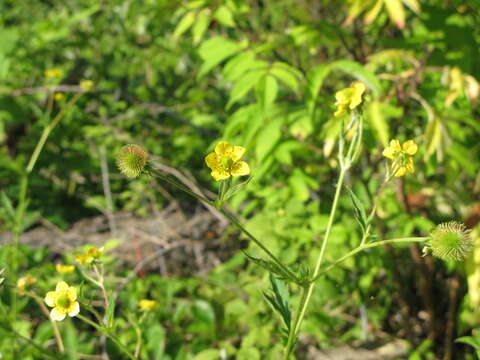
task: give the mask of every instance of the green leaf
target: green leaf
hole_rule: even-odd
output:
[[[426,162],[431,156],[439,147],[441,143],[442,137],[442,125],[440,119],[435,115],[432,120],[429,121],[427,127],[425,135],[425,139],[426,149],[424,158]]]
[[[269,276],[273,294],[264,293],[265,299],[269,302],[273,309],[279,313],[287,329],[287,332],[289,332],[291,328],[291,315],[289,303],[289,293],[288,286],[283,282],[279,280],[270,272]]]
[[[309,103],[309,110],[313,110],[312,109],[318,96],[318,94],[326,77],[329,73],[332,67],[328,64],[320,64],[315,67],[308,73],[307,78],[307,96]]]
[[[265,69],[259,69],[257,70],[253,70],[249,71],[235,83],[231,91],[229,100],[226,106],[228,110],[231,106],[235,103],[239,101],[245,97],[265,74]]]
[[[420,4],[419,4],[418,0],[403,0],[403,3],[406,5],[413,11],[417,14],[419,14],[421,10]]]
[[[187,31],[194,23],[196,17],[197,11],[193,10],[186,13],[179,22],[176,27],[173,34],[173,38],[175,41],[179,39],[181,35]]]
[[[9,220],[12,224],[15,222],[15,211],[13,205],[11,201],[5,192],[2,191],[0,194],[0,198],[2,206],[4,209]]]
[[[278,88],[278,83],[275,77],[272,76],[267,73],[260,79],[256,85],[256,93],[257,101],[260,103],[262,107],[266,107],[274,102],[277,96]]]
[[[206,8],[201,10],[200,10],[196,17],[195,22],[192,29],[193,39],[193,44],[198,44],[202,39],[211,21],[211,13],[210,9]]]
[[[365,208],[363,204],[349,187],[346,187],[350,196],[351,201],[354,207],[354,214],[355,218],[361,227],[363,232],[364,234],[368,225],[368,221]]]
[[[378,101],[372,101],[368,106],[367,110],[368,118],[373,129],[374,129],[374,133],[377,139],[381,142],[384,147],[388,147],[389,137],[389,129],[388,124],[384,115],[384,112],[382,108],[382,104]]]
[[[298,199],[302,201],[306,201],[310,198],[310,194],[308,184],[303,175],[303,172],[299,169],[295,168],[293,172],[292,176],[289,177],[288,182],[294,194]]]
[[[208,350],[204,350],[194,356],[193,360],[214,360],[221,359],[220,352],[219,350],[215,349],[206,349]]]
[[[373,22],[377,17],[381,10],[383,6],[383,0],[377,0],[374,6],[369,10],[365,16],[364,21],[367,24],[369,24]]]
[[[473,337],[469,336],[465,336],[456,339],[455,342],[462,343],[472,346],[476,350],[480,350],[480,344],[479,340]]]
[[[270,70],[270,74],[276,77],[282,82],[289,87],[295,92],[297,92],[299,87],[299,80],[303,75],[296,69],[289,65],[285,63],[279,62],[275,62]]]
[[[252,69],[261,67],[262,66],[267,67],[267,64],[268,63],[256,60],[255,55],[253,51],[248,50],[240,53],[236,55],[229,59],[223,68],[222,74],[226,82],[230,82],[235,81],[247,71]]]
[[[220,37],[214,37],[202,43],[198,51],[200,56],[204,62],[201,67],[198,76],[202,76],[209,72],[210,70],[224,60],[236,53],[248,45],[246,42],[238,43],[231,40]]]
[[[262,162],[265,158],[274,148],[277,143],[281,137],[281,132],[282,120],[276,120],[270,122],[265,126],[261,129],[257,136],[256,147],[255,152],[256,150],[257,161]]]
[[[219,23],[225,26],[230,27],[235,27],[235,23],[233,15],[231,9],[224,5],[220,5],[217,9],[214,14],[214,16]]]
[[[265,260],[251,256],[248,253],[244,252],[245,256],[251,261],[258,265],[277,276],[279,279],[285,281],[298,283],[299,282],[297,278],[294,278],[287,272],[281,267],[275,263],[269,260]]]

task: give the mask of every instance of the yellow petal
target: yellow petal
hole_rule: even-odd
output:
[[[403,145],[403,151],[410,155],[414,155],[417,151],[418,150],[418,146],[415,144],[413,140],[407,140]]]
[[[77,298],[77,292],[75,287],[69,287],[67,291],[68,298],[72,301],[75,301]]]
[[[352,85],[353,90],[352,95],[349,107],[351,109],[353,109],[360,105],[362,101],[362,96],[366,89],[365,85],[364,84],[360,82],[357,82]]]
[[[409,174],[414,173],[415,169],[413,160],[411,159],[413,158],[408,158],[406,161],[405,166],[406,174]]]
[[[226,141],[222,141],[218,143],[215,148],[215,152],[217,155],[224,156],[230,156],[233,150],[233,146],[231,145]]]
[[[353,89],[351,88],[345,88],[345,89],[338,91],[335,95],[336,101],[336,105],[337,105],[349,102],[353,94]]]
[[[58,307],[56,307],[52,309],[50,313],[50,318],[51,316],[52,320],[58,321],[62,321],[66,316],[66,314],[61,311]]]
[[[210,153],[205,157],[205,161],[208,167],[213,170],[217,169],[220,167],[220,163],[218,157],[216,153]]]
[[[231,159],[235,162],[241,159],[243,156],[246,150],[244,147],[240,146],[233,146],[232,148]]]
[[[56,294],[54,291],[48,291],[46,295],[44,300],[47,305],[51,307],[53,307],[55,306]]]
[[[393,160],[396,151],[391,147],[388,147],[383,150],[382,155],[385,157]]]
[[[63,281],[62,281],[58,283],[56,287],[56,292],[59,293],[57,292],[67,291],[69,287],[67,283]]]
[[[217,181],[224,180],[230,177],[230,175],[227,171],[220,169],[218,170],[214,170],[211,172],[211,176]]]
[[[390,141],[390,147],[394,149],[396,151],[401,151],[400,141],[395,139]]]
[[[338,117],[342,115],[346,112],[346,107],[344,106],[339,106],[337,110],[334,114],[335,117]]]
[[[398,177],[404,176],[406,173],[406,167],[403,166],[401,167],[396,171],[395,176]]]
[[[68,315],[71,317],[73,317],[79,314],[80,310],[80,307],[78,302],[74,302],[70,308],[69,309]]]
[[[231,172],[232,176],[244,176],[249,174],[250,173],[250,169],[248,164],[246,162],[242,161],[237,161],[239,162],[234,163],[231,169]]]

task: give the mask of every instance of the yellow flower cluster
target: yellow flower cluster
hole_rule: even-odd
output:
[[[333,115],[337,117],[342,115],[350,110],[352,110],[359,106],[363,102],[362,96],[366,90],[366,86],[361,82],[354,82],[352,86],[339,91],[335,95],[336,100],[335,105],[337,108],[336,112]]]
[[[245,152],[245,148],[240,146],[234,146],[225,141],[221,141],[215,146],[215,151],[209,154],[204,158],[207,165],[211,170],[211,176],[217,181],[224,180],[234,176],[241,176],[248,175],[250,171],[249,165],[244,161],[240,160]]]
[[[85,253],[76,255],[75,260],[82,265],[89,264],[97,260],[102,256],[104,252],[104,248],[102,247],[99,249],[95,248],[97,247],[91,246]]]
[[[65,319],[66,315],[73,317],[79,314],[80,310],[79,304],[77,300],[77,293],[76,288],[69,286],[66,282],[62,281],[57,284],[55,291],[49,291],[46,295],[44,300],[47,305],[53,308],[50,313],[51,318],[56,321],[61,321]]]
[[[415,170],[413,161],[412,156],[418,151],[418,147],[413,140],[407,140],[402,146],[398,140],[394,139],[395,140],[391,140],[389,146],[385,148],[382,154],[388,159],[392,160],[392,165],[391,167],[393,172],[396,177],[399,177],[413,173]]]

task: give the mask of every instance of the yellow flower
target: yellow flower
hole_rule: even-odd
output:
[[[21,290],[23,290],[37,282],[37,279],[31,275],[29,274],[25,276],[18,279],[17,282],[17,288]]]
[[[51,318],[54,320],[59,321],[63,320],[68,313],[68,316],[73,317],[79,314],[80,310],[79,303],[75,300],[77,300],[77,292],[75,288],[68,285],[66,282],[62,281],[57,284],[55,291],[49,291],[46,295],[44,300],[47,305],[53,308],[50,313]]]
[[[141,299],[138,304],[141,310],[146,311],[150,311],[155,309],[158,305],[157,301],[146,299]]]
[[[80,87],[82,91],[86,92],[90,91],[94,87],[94,83],[92,80],[82,79],[79,84]]]
[[[352,110],[354,109],[362,103],[362,96],[366,90],[366,86],[361,82],[354,82],[352,86],[339,91],[335,95],[336,101],[334,106],[337,106],[337,110],[333,115],[337,117],[342,115],[348,111],[349,109]]]
[[[98,260],[103,254],[104,252],[104,248],[102,247],[99,249],[93,246],[89,248],[87,252],[83,254],[79,254],[75,256],[76,261],[82,265],[89,264],[93,262],[94,260]]]
[[[412,156],[418,151],[418,147],[413,140],[408,140],[401,146],[398,140],[395,139],[390,141],[390,145],[382,152],[383,156],[393,161],[392,164],[392,169],[395,171],[394,176],[399,177],[413,173],[415,170],[413,161]]]
[[[204,158],[207,165],[211,170],[211,176],[217,181],[228,179],[231,176],[241,176],[248,175],[250,171],[249,165],[245,162],[240,160],[246,151],[244,147],[232,145],[225,141],[220,141],[215,148],[215,152],[210,153]]]
[[[56,271],[62,274],[66,274],[71,273],[75,270],[75,266],[71,265],[56,264]]]
[[[55,93],[54,98],[56,101],[60,101],[64,99],[65,95],[64,93]]]
[[[63,76],[63,70],[62,70],[58,68],[53,68],[49,69],[46,69],[44,73],[45,77],[50,78],[59,78]]]

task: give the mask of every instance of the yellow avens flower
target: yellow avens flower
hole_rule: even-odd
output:
[[[77,292],[75,288],[68,285],[66,282],[62,281],[57,284],[55,291],[51,291],[47,293],[45,299],[45,303],[49,306],[53,308],[50,313],[51,318],[57,321],[61,321],[65,319],[66,315],[73,317],[79,314],[80,310],[79,304],[77,300]]]
[[[55,93],[54,98],[56,101],[60,101],[64,99],[65,95],[64,93],[58,92],[59,93]]]
[[[31,275],[29,274],[25,276],[18,279],[17,282],[17,288],[23,290],[37,282],[37,279]]]
[[[399,140],[393,139],[395,140],[391,140],[389,146],[385,148],[382,154],[388,159],[392,160],[392,170],[395,171],[394,176],[399,177],[413,173],[415,170],[413,161],[412,156],[418,151],[418,147],[413,140],[408,140],[401,146]]]
[[[56,271],[59,273],[66,274],[71,273],[75,270],[75,266],[71,265],[56,264]]]
[[[154,310],[158,305],[157,301],[146,299],[141,299],[138,304],[141,310],[148,311]]]
[[[225,141],[221,141],[215,146],[215,151],[209,154],[205,157],[205,161],[208,167],[212,170],[211,175],[216,181],[225,180],[232,176],[241,176],[248,175],[250,171],[249,165],[244,161],[240,160],[245,152],[245,148],[240,146],[234,146]]]
[[[337,110],[333,115],[337,117],[342,115],[350,110],[352,110],[359,106],[362,102],[362,96],[366,90],[366,86],[361,82],[354,82],[352,86],[339,91],[335,95],[336,101],[334,106],[337,106]]]
[[[89,264],[96,260],[97,260],[102,256],[104,252],[104,248],[102,247],[99,249],[93,246],[88,249],[86,253],[82,254],[79,254],[75,256],[75,260],[82,265]]]
[[[59,78],[63,76],[63,70],[58,68],[52,68],[50,69],[46,69],[44,73],[45,77],[50,78]]]
[[[91,80],[85,79],[81,79],[79,85],[82,91],[87,92],[93,89],[94,85],[94,82]]]

